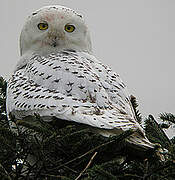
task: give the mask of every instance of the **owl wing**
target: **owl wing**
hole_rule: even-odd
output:
[[[29,115],[33,115],[36,113],[48,120],[49,120],[49,117],[56,117],[63,120],[72,121],[89,125],[97,128],[108,129],[116,129],[120,131],[124,131],[130,129],[139,129],[142,133],[143,131],[139,124],[135,119],[130,102],[129,98],[126,91],[126,87],[117,74],[113,72],[110,68],[97,61],[94,56],[84,53],[80,53],[65,51],[57,54],[52,54],[45,57],[34,54],[29,60],[25,67],[17,70],[12,76],[8,83],[7,94],[7,109],[8,113],[12,113],[18,120]]]

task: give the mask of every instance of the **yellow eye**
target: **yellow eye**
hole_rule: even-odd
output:
[[[69,32],[70,33],[74,31],[75,30],[75,26],[71,25],[67,25],[69,24],[65,25],[65,31]]]
[[[38,26],[39,29],[42,30],[47,30],[48,28],[48,24],[46,23],[39,23]]]

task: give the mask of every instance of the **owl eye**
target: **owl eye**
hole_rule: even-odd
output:
[[[48,24],[46,23],[39,23],[38,26],[39,29],[42,30],[47,30],[48,28]]]
[[[69,24],[65,25],[65,31],[69,32],[70,33],[74,31],[75,30],[75,26],[71,25],[67,25]]]

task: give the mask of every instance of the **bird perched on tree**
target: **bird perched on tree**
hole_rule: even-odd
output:
[[[93,56],[89,31],[82,16],[73,10],[66,7],[56,5],[44,7],[32,13],[28,18],[22,30],[20,40],[20,49],[21,57],[8,83],[7,98],[7,109],[8,113],[14,115],[16,119],[21,119],[30,115],[38,114],[46,121],[51,121],[54,116],[60,121],[70,121],[87,125],[92,128],[97,132],[107,137],[116,135],[130,129],[136,131],[126,140],[131,144],[147,149],[155,147],[146,137],[142,128],[137,121],[128,95],[126,86],[122,81],[117,73],[113,72],[110,68],[102,63]]]

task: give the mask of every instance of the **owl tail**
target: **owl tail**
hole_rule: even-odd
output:
[[[154,144],[149,141],[145,136],[144,139],[141,135],[140,137],[137,133],[136,135],[132,134],[126,141],[128,142],[127,145],[129,153],[131,153],[135,155],[140,158],[140,157],[145,158],[146,158],[151,155],[155,154],[156,157],[161,161],[165,161],[165,155],[164,155],[166,151],[164,148],[163,150],[159,144]]]
[[[144,132],[139,131],[136,130],[134,133],[125,139],[125,142],[121,142],[119,146],[116,147],[116,149],[118,148],[123,152],[130,155],[133,158],[139,159],[143,159],[147,158],[151,155],[155,154],[161,161],[165,161],[164,155],[162,153],[162,149],[159,144],[154,144],[149,141],[143,133]],[[106,131],[100,131],[99,133],[104,136],[106,137],[118,135],[118,131],[116,134],[116,131],[109,131],[104,130]],[[120,149],[119,147],[120,145]]]
[[[153,149],[157,146],[156,145],[150,142],[146,137],[146,136],[141,134],[141,135],[136,132],[134,133],[128,138],[125,140],[130,144],[132,145],[130,146],[134,145],[132,146],[137,146],[139,150],[140,149],[144,151],[151,150],[149,149]]]

